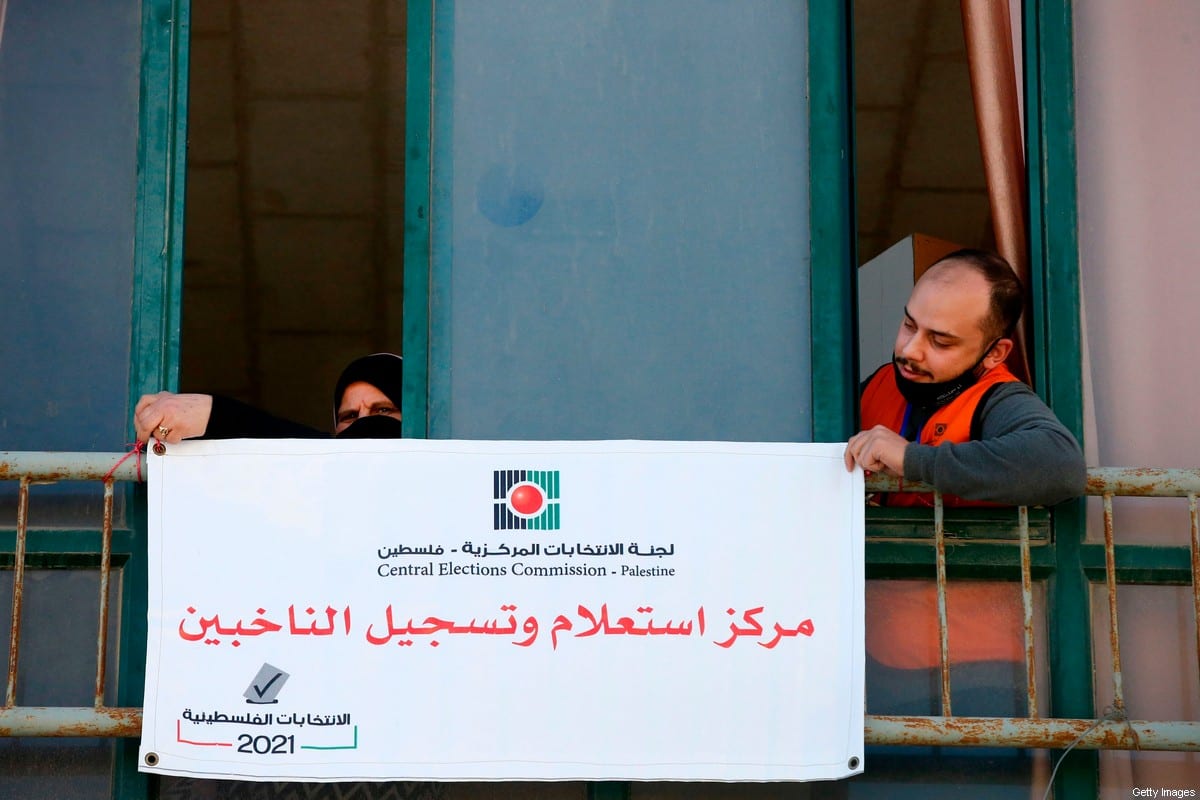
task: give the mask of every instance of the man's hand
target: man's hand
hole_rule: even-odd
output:
[[[865,471],[886,473],[898,477],[903,477],[903,467],[905,450],[909,442],[901,436],[883,425],[878,425],[851,437],[844,453],[844,460],[847,470],[852,470],[856,464],[862,467]]]
[[[212,412],[213,397],[206,394],[177,394],[169,392],[161,392],[156,394],[143,395],[136,404],[134,421],[138,441],[147,442],[151,436],[162,442],[177,443],[184,439],[200,436],[205,433]]]

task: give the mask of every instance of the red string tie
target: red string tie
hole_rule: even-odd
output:
[[[116,471],[126,460],[132,456],[136,456],[137,478],[139,482],[143,480],[141,470],[141,454],[145,448],[145,443],[139,441],[125,445],[131,449],[104,475],[102,480],[107,481],[112,478]]]

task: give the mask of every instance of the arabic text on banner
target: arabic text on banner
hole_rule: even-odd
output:
[[[842,467],[842,445],[782,443],[358,441],[237,440],[178,444],[150,458],[149,631],[141,769],[165,774],[260,780],[804,780],[841,778],[863,770],[863,476]]]

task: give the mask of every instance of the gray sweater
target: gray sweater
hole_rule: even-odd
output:
[[[910,443],[904,452],[904,479],[930,484],[940,491],[969,499],[1016,505],[1049,505],[1084,494],[1086,484],[1086,466],[1079,444],[1053,413],[1027,385],[1016,381],[996,386],[985,399],[981,409],[978,439],[962,443],[945,443],[939,446]]]

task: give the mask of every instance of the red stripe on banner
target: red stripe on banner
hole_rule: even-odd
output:
[[[217,746],[232,747],[232,742],[205,742],[186,740],[181,737],[181,720],[177,720],[177,742],[198,746]]]

